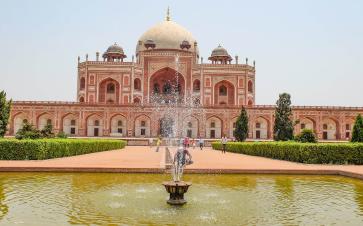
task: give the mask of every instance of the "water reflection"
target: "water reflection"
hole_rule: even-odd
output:
[[[2,182],[0,180],[0,220],[2,220],[6,214],[7,214],[9,210],[8,206],[5,201],[6,196],[5,198],[4,186]]]
[[[363,184],[361,183],[356,183],[354,184],[355,196],[355,200],[360,212],[360,215],[363,215]]]
[[[186,175],[186,180],[194,182],[187,195],[188,204],[182,207],[174,207],[167,205],[165,201],[168,196],[160,182],[169,179],[169,174],[118,174],[60,173],[56,174],[48,173],[0,173],[0,225],[9,225],[22,222],[29,226],[33,221],[38,225],[161,225],[169,224],[174,225],[328,225],[332,224],[341,225],[361,225],[363,221],[363,181],[340,177],[324,176],[240,175]]]

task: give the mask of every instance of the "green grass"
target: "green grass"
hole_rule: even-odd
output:
[[[363,165],[363,143],[309,143],[287,142],[229,142],[227,145],[227,151],[255,156],[259,156],[302,163],[325,164],[350,164]],[[223,145],[219,142],[214,142],[212,145],[213,149],[221,150]]]
[[[94,139],[44,139],[30,140],[4,139],[0,139],[0,160],[38,160],[55,158],[78,155],[84,154],[104,151],[124,148],[126,145],[126,141],[120,140]]]

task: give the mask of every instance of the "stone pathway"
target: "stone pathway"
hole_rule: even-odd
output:
[[[53,159],[45,160],[28,160],[8,161],[0,160],[0,171],[80,171],[107,172],[126,171],[143,172],[146,170],[152,172],[158,172],[165,167],[163,156],[165,156],[165,149],[161,147],[159,152],[155,152],[155,148],[151,149],[145,146],[128,146],[124,149],[100,152],[76,156]]]
[[[84,172],[132,172],[155,173],[162,173],[166,172],[165,167],[165,148],[161,147],[159,152],[155,152],[155,148],[150,149],[148,146],[127,146],[125,149],[101,152],[77,156],[46,160],[16,161],[8,161],[0,160],[0,171],[54,171],[71,172],[75,171]],[[233,153],[229,153],[223,154],[219,151],[212,150],[211,148],[204,148],[202,152],[199,148],[189,149],[193,157],[194,164],[187,166],[185,171],[189,173],[266,173],[289,174],[331,174],[348,176],[363,179],[363,166],[345,165],[320,165],[304,164],[245,155]],[[171,149],[172,155],[175,150]]]

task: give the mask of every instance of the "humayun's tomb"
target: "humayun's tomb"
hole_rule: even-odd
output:
[[[8,135],[14,135],[26,120],[41,129],[48,123],[52,124],[55,133],[62,131],[72,136],[153,137],[160,135],[162,122],[175,122],[181,129],[176,136],[183,136],[211,138],[218,138],[222,135],[233,136],[234,125],[242,106],[246,107],[249,117],[249,139],[272,139],[274,116],[274,105],[255,105],[256,88],[255,83],[256,68],[254,62],[249,64],[247,59],[241,63],[236,55],[233,59],[224,48],[219,45],[212,51],[207,64],[199,55],[197,42],[189,31],[171,20],[168,14],[165,20],[145,32],[136,42],[136,55],[131,57],[131,61],[125,61],[126,55],[121,46],[113,44],[101,55],[97,52],[93,61],[87,55],[84,62],[78,56],[77,101],[71,102],[13,101]],[[313,129],[321,140],[346,140],[350,138],[355,117],[359,113],[363,114],[363,107],[293,106],[293,119],[300,121],[295,127],[295,133],[299,133],[304,128]],[[177,109],[173,118],[164,114],[162,108],[168,108],[173,103]],[[171,103],[172,89],[177,83],[178,101]]]

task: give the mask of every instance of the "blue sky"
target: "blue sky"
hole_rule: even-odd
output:
[[[75,1],[68,0],[60,1],[20,0],[6,1],[0,0],[0,90],[4,89],[13,100],[52,100],[75,101],[76,95],[77,55],[84,59],[86,52],[92,60],[96,51],[102,52],[110,45],[117,41],[124,49],[130,61],[134,53],[137,40],[147,29],[164,19],[167,6],[170,6],[172,19],[192,32],[198,42],[201,56],[207,59],[213,49],[220,43],[227,49],[232,56],[239,55],[240,59],[249,58],[251,62],[256,59],[256,104],[274,104],[279,93],[286,92],[291,93],[293,105],[326,105],[363,106],[363,0],[317,0],[291,1],[287,0],[263,1],[188,1]]]

